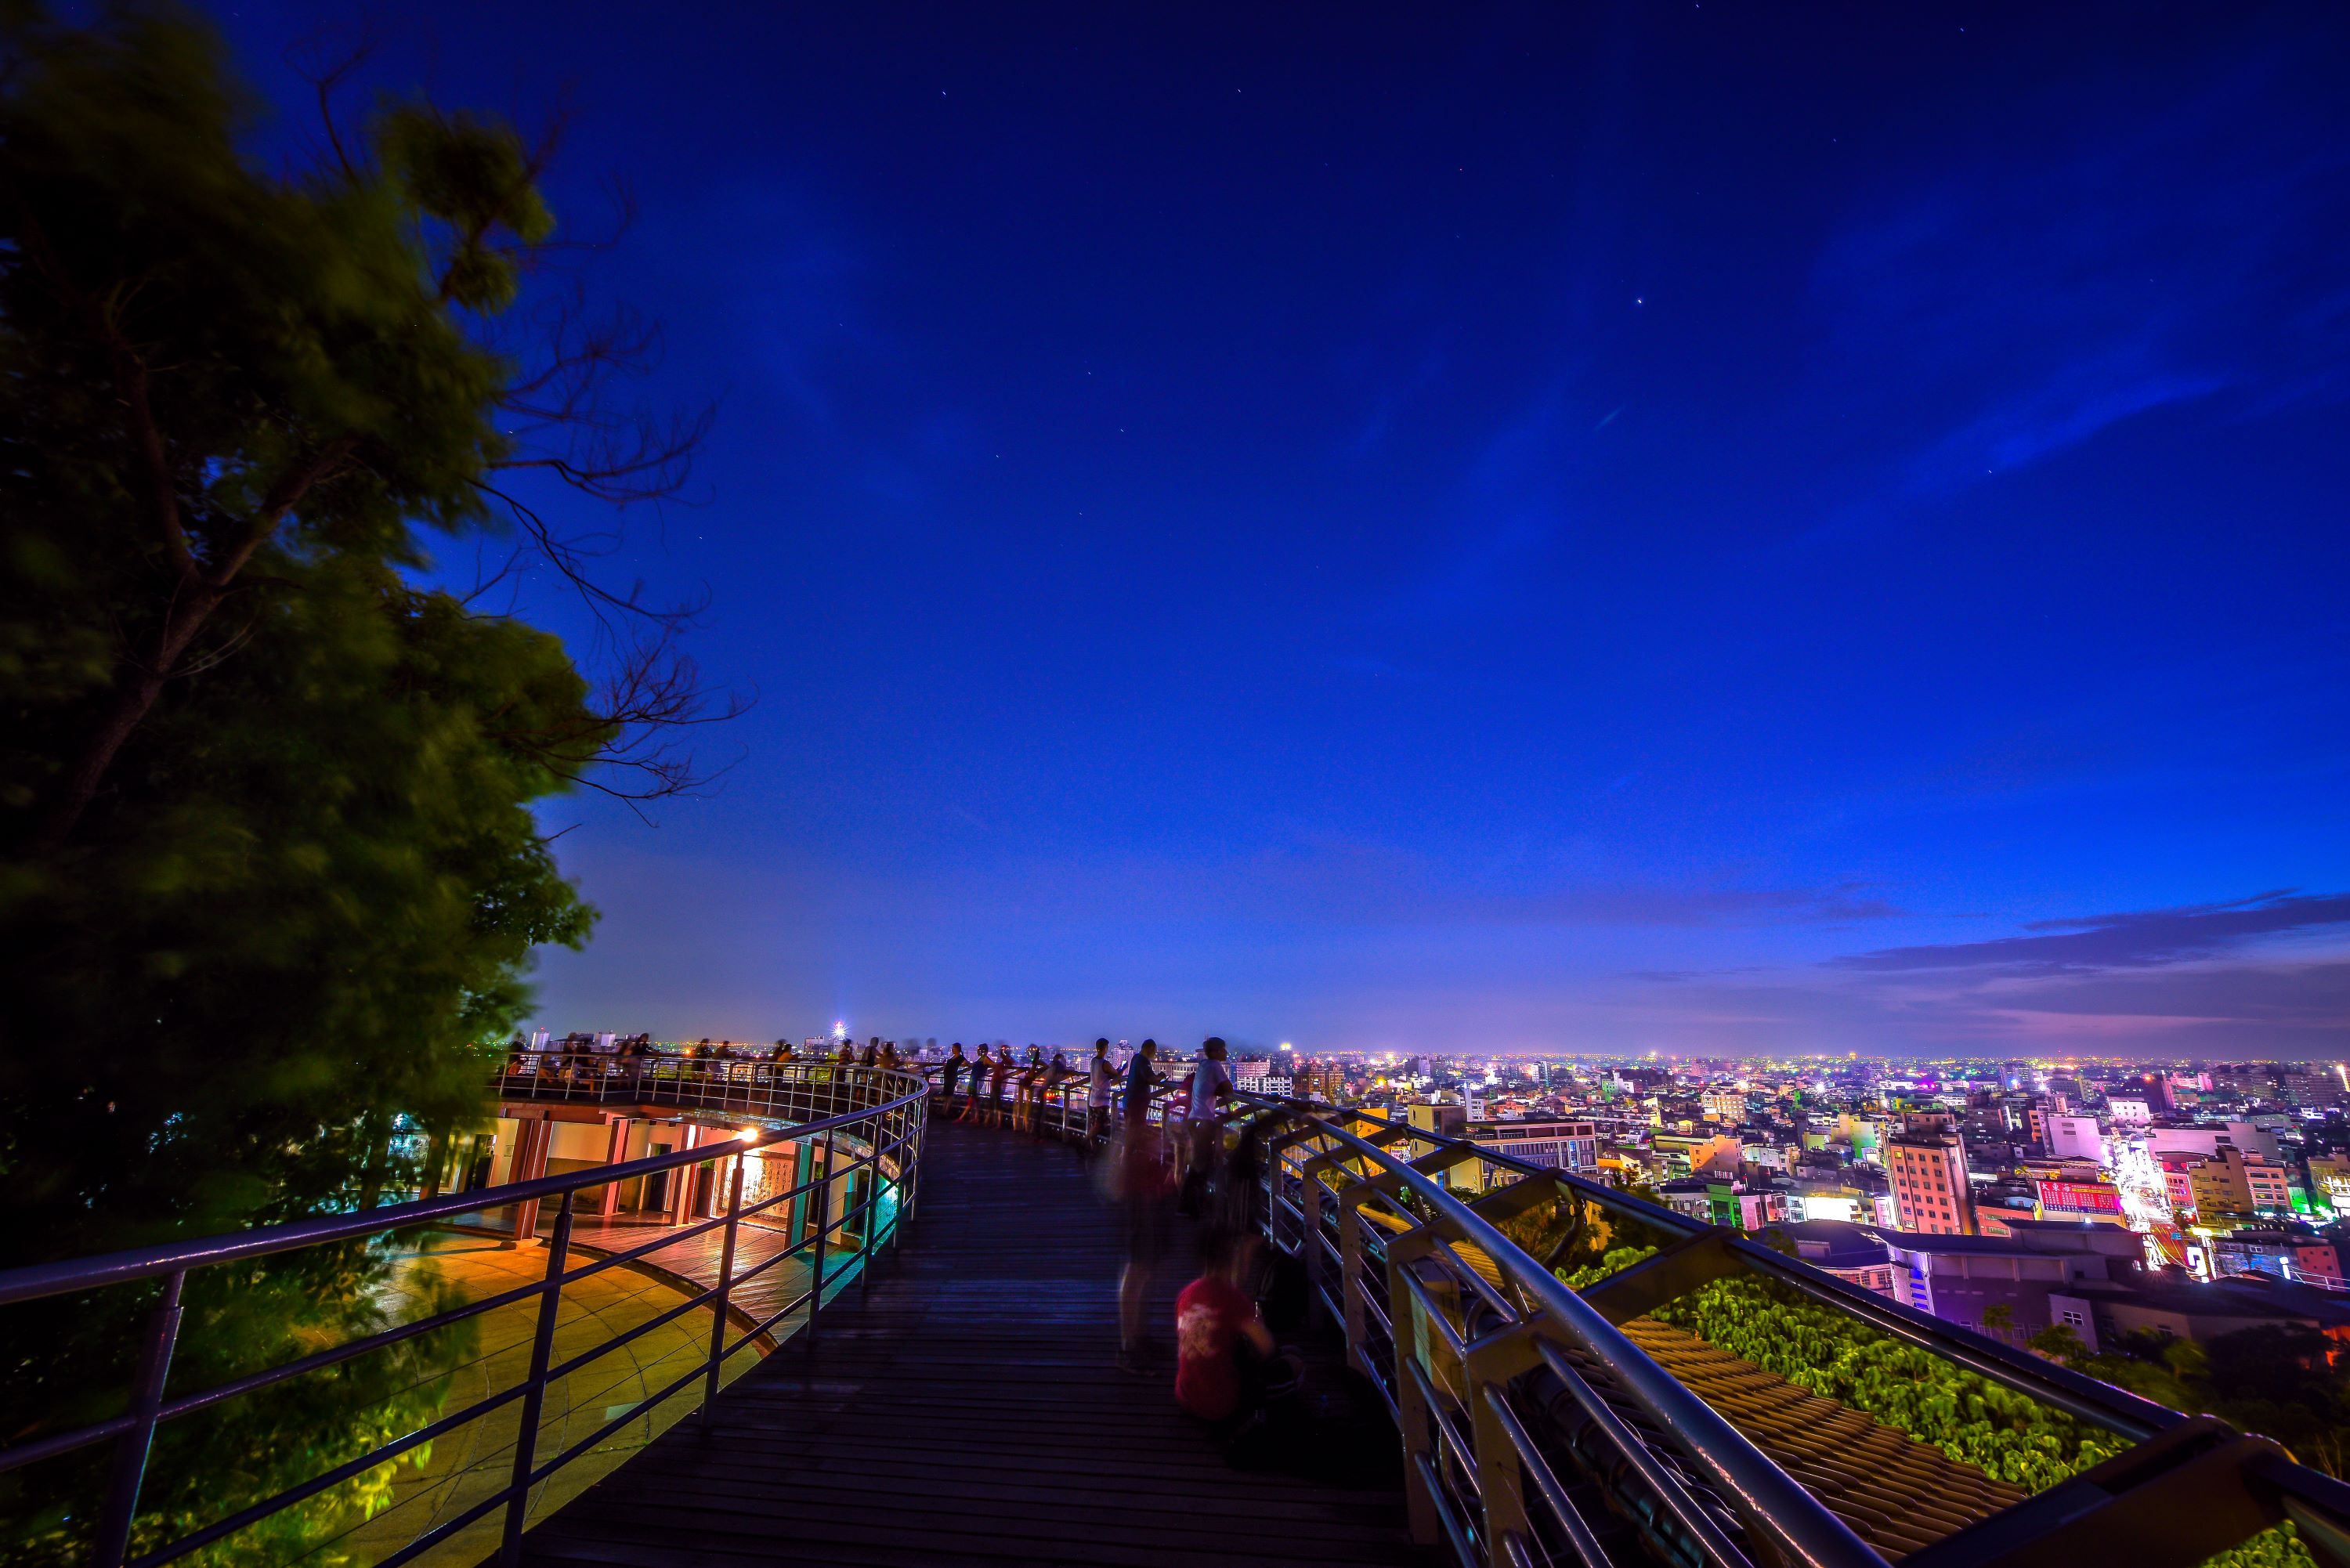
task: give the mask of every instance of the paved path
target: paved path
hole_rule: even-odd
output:
[[[1115,1281],[1121,1253],[1118,1230],[1068,1148],[948,1125],[930,1130],[920,1210],[902,1250],[878,1267],[868,1293],[851,1288],[820,1318],[813,1341],[790,1344],[726,1389],[711,1435],[683,1424],[530,1531],[525,1553],[536,1564],[625,1564],[641,1568],[739,1563],[1083,1565],[1419,1563],[1428,1560],[1408,1544],[1392,1475],[1357,1491],[1228,1469],[1207,1433],[1173,1406],[1167,1378],[1134,1379],[1116,1371]],[[1151,1309],[1159,1334],[1170,1335],[1173,1293],[1191,1270],[1171,1258]]]

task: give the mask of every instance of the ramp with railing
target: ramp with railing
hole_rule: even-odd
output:
[[[258,1532],[281,1516],[387,1472],[490,1422],[500,1425],[495,1481],[473,1487],[404,1540],[375,1528],[361,1561],[389,1568],[433,1553],[442,1562],[515,1561],[534,1499],[628,1428],[698,1412],[705,1422],[725,1377],[817,1314],[896,1241],[917,1203],[926,1085],[917,1074],[825,1064],[760,1064],[755,1075],[695,1070],[671,1060],[632,1066],[545,1059],[503,1075],[495,1088],[505,1107],[608,1107],[702,1118],[712,1141],[660,1155],[199,1241],[0,1272],[0,1340],[9,1334],[9,1307],[130,1291],[149,1303],[132,1375],[111,1415],[8,1435],[0,1467],[27,1512],[57,1497],[38,1533],[10,1542],[6,1559],[149,1568],[192,1558],[254,1562]],[[535,1279],[204,1387],[181,1387],[171,1371],[210,1271],[293,1260],[313,1249],[379,1245],[443,1227],[504,1232],[546,1251]],[[240,1475],[240,1456],[196,1453],[172,1440],[203,1415],[241,1401],[325,1387],[359,1359],[485,1320],[521,1318],[528,1349],[511,1380],[412,1429],[350,1453],[323,1452],[297,1483],[231,1501],[196,1521],[141,1506],[159,1438],[172,1464]],[[653,1335],[707,1319],[706,1350],[666,1377],[545,1451],[549,1389],[631,1355]],[[620,1183],[675,1179],[699,1169],[718,1179],[710,1212],[615,1240],[585,1259],[571,1242],[590,1198]],[[608,1332],[578,1298],[611,1272],[707,1239],[717,1243],[717,1266],[709,1280],[681,1279],[677,1299]],[[744,1187],[764,1155],[788,1146],[798,1177]],[[790,1269],[798,1285],[752,1316],[734,1304]],[[738,1263],[746,1228],[786,1232]],[[351,1561],[348,1540],[299,1543]],[[88,1404],[88,1389],[64,1388],[60,1408]]]

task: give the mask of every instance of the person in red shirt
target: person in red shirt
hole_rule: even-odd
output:
[[[1201,1241],[1202,1273],[1181,1292],[1176,1304],[1178,1361],[1174,1395],[1187,1412],[1211,1423],[1237,1425],[1275,1396],[1295,1388],[1300,1370],[1293,1359],[1280,1355],[1252,1296],[1241,1282],[1248,1277],[1257,1238],[1253,1232],[1215,1231]]]

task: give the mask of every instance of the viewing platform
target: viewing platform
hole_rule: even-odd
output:
[[[1229,1469],[1207,1428],[1175,1407],[1166,1374],[1142,1380],[1116,1369],[1121,1232],[1071,1149],[1007,1132],[942,1126],[928,1135],[922,1204],[904,1248],[822,1315],[815,1337],[769,1357],[724,1389],[709,1431],[682,1425],[525,1535],[525,1562],[674,1568],[680,1563],[1002,1564],[1402,1564],[1435,1561],[1410,1545],[1397,1464],[1348,1486]],[[1163,1337],[1172,1324],[1174,1293],[1192,1274],[1186,1226],[1155,1279],[1149,1319]],[[1336,1386],[1344,1368],[1325,1345],[1314,1362],[1316,1379]]]
[[[362,1568],[736,1563],[1451,1563],[1462,1568],[2067,1568],[2112,1557],[2139,1568],[2187,1568],[2251,1541],[2250,1564],[2350,1563],[2350,1488],[2209,1417],[2189,1417],[1875,1293],[1760,1243],[1563,1172],[1372,1113],[1241,1096],[1208,1122],[1136,1146],[1203,1161],[1209,1204],[1261,1233],[1306,1386],[1284,1408],[1286,1446],[1235,1457],[1173,1401],[1170,1371],[1119,1366],[1117,1283],[1133,1217],[1097,1191],[1080,1081],[1034,1077],[970,1123],[919,1071],[841,1062],[543,1060],[498,1075],[493,1147],[440,1151],[455,1189],[369,1210],[0,1274],[0,1308],[122,1291],[145,1306],[143,1339],[117,1391],[0,1447],[0,1467],[71,1501],[46,1561],[157,1568],[265,1525]],[[172,1350],[206,1322],[209,1282],[321,1247],[375,1247],[412,1260],[452,1233],[504,1258],[497,1287],[454,1301],[418,1289],[384,1329],[199,1387],[172,1380]],[[296,1483],[212,1497],[200,1415],[466,1325],[504,1341],[421,1425],[317,1454]],[[1150,1332],[1171,1338],[1174,1293],[1195,1273],[1193,1227],[1180,1222],[1150,1284]],[[440,1439],[467,1451],[462,1485],[421,1477]],[[1139,1109],[1149,1123],[1181,1118],[1171,1075]],[[665,1293],[609,1290],[632,1275]]]

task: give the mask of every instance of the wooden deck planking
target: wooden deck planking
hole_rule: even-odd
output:
[[[1134,1379],[1116,1370],[1116,1285],[1123,1233],[1068,1149],[1001,1133],[940,1125],[930,1131],[919,1209],[902,1248],[824,1313],[811,1342],[795,1342],[739,1378],[723,1395],[708,1438],[690,1420],[529,1532],[525,1552],[534,1563],[680,1568],[688,1563],[1077,1563],[1134,1568],[1194,1561],[1237,1564],[1424,1563],[1403,1530],[1401,1498],[1388,1478],[1360,1491],[1227,1468],[1208,1433],[1174,1407],[1168,1375]],[[1180,1224],[1178,1244],[1153,1286],[1152,1332],[1170,1341],[1173,1294],[1191,1272]]]

